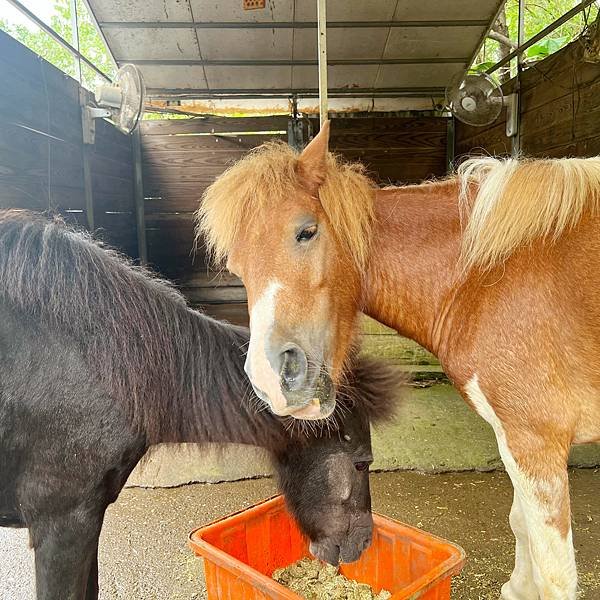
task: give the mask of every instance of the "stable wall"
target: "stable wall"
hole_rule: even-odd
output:
[[[132,257],[138,256],[133,186],[132,138],[123,134],[105,120],[96,120],[96,140],[94,145],[83,145],[80,93],[89,94],[74,80],[5,33],[0,30],[0,208],[16,208],[44,211],[62,215],[67,221],[84,227],[88,225],[88,207],[92,205],[94,226],[98,236]]]
[[[524,155],[541,157],[593,156],[600,153],[600,63],[584,62],[584,48],[579,41],[575,41],[558,52],[528,68],[521,74],[520,138],[521,150]],[[456,121],[456,155],[485,153],[495,155],[511,154],[511,140],[505,136],[505,112],[490,127],[472,127]],[[503,86],[505,93],[509,93],[515,86],[514,78]]]

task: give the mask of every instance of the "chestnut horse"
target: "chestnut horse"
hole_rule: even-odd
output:
[[[205,234],[214,256],[242,278],[248,291],[252,335],[245,367],[255,389],[277,414],[293,414],[302,418],[325,416],[332,410],[335,383],[343,371],[361,311],[414,340],[438,356],[446,372],[469,405],[493,427],[503,461],[515,489],[510,523],[516,538],[516,562],[511,578],[501,589],[505,600],[575,599],[577,580],[570,516],[567,462],[570,445],[600,440],[600,159],[523,160],[471,159],[461,166],[456,177],[414,186],[377,189],[358,164],[346,164],[328,152],[328,123],[300,155],[283,144],[268,144],[256,149],[228,170],[207,191],[198,213],[198,232]]]

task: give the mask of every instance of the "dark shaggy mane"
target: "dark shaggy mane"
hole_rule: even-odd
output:
[[[25,211],[0,211],[0,300],[27,317],[76,343],[86,360],[90,370],[109,393],[127,408],[134,427],[145,433],[149,443],[211,437],[211,432],[227,431],[228,410],[210,410],[210,404],[230,397],[229,404],[238,398],[238,413],[242,414],[241,400],[248,394],[243,364],[247,335],[243,329],[219,323],[189,308],[183,296],[169,284],[142,268],[134,266],[127,258],[95,241],[86,233],[72,229],[56,218],[50,219]]]
[[[166,282],[95,240],[87,233],[75,230],[56,218],[51,219],[26,211],[0,210],[0,301],[17,313],[75,344],[85,359],[90,372],[115,400],[123,404],[135,429],[145,435],[148,445],[163,442],[241,442],[275,449],[288,441],[289,420],[275,418],[252,394],[243,367],[249,334],[246,329],[219,322],[190,308],[182,295]],[[398,372],[373,361],[356,359],[340,395],[339,407],[329,428],[350,409],[360,411],[371,420],[387,418],[394,406],[401,378]]]

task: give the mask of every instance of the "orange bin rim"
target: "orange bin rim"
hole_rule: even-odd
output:
[[[236,576],[250,583],[258,590],[276,592],[278,598],[296,600],[301,597],[289,589],[240,560],[232,556],[204,539],[225,524],[232,525],[243,522],[253,516],[257,516],[274,508],[286,506],[282,495],[275,495],[246,508],[227,515],[194,530],[189,535],[189,545],[196,555],[201,556],[218,566],[223,567]],[[403,589],[401,595],[393,594],[392,598],[417,598],[412,595],[418,592],[418,596],[434,587],[441,581],[459,573],[465,564],[466,558],[465,552],[460,546],[417,528],[374,512],[373,517],[375,528],[383,526],[392,527],[395,531],[420,542],[426,542],[429,547],[433,547],[447,554],[447,558]]]

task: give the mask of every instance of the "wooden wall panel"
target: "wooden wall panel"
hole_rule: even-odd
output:
[[[287,129],[287,117],[231,118],[215,117],[207,119],[143,121],[141,131],[147,244],[149,263],[166,276],[176,280],[191,301],[197,304],[232,303],[241,305],[241,313],[245,312],[245,296],[240,297],[241,283],[227,280],[207,285],[216,276],[208,267],[205,253],[202,248],[193,253],[194,233],[193,214],[206,187],[229,166],[244,156],[247,151],[266,141],[287,139],[281,132]],[[243,314],[235,320],[242,323],[245,319]],[[231,290],[232,286],[240,289]]]
[[[24,208],[61,214],[70,223],[83,227],[87,225],[86,205],[84,187],[84,157],[79,86],[77,82],[0,30],[0,178],[0,208]],[[97,120],[96,125],[96,141],[89,151],[95,226],[97,235],[133,257],[137,257],[137,241],[133,189],[132,138],[121,133],[107,121]]]
[[[371,176],[381,185],[397,185],[420,182],[424,179],[445,175],[446,169],[446,151],[447,119],[433,117],[411,118],[393,117],[359,117],[353,118],[334,119],[331,132],[331,149],[345,156],[349,160],[357,160],[365,164]],[[319,129],[316,120],[312,122],[314,130]]]
[[[600,64],[583,62],[583,46],[577,40],[560,51],[526,70],[521,77],[521,122],[520,127],[522,154],[539,157],[589,156],[597,154],[600,149]],[[504,134],[504,114],[494,125],[482,128],[473,128],[457,122],[456,133],[456,155],[469,153],[504,154],[510,153],[511,142]],[[511,90],[516,81],[512,80],[503,86],[506,92]]]

